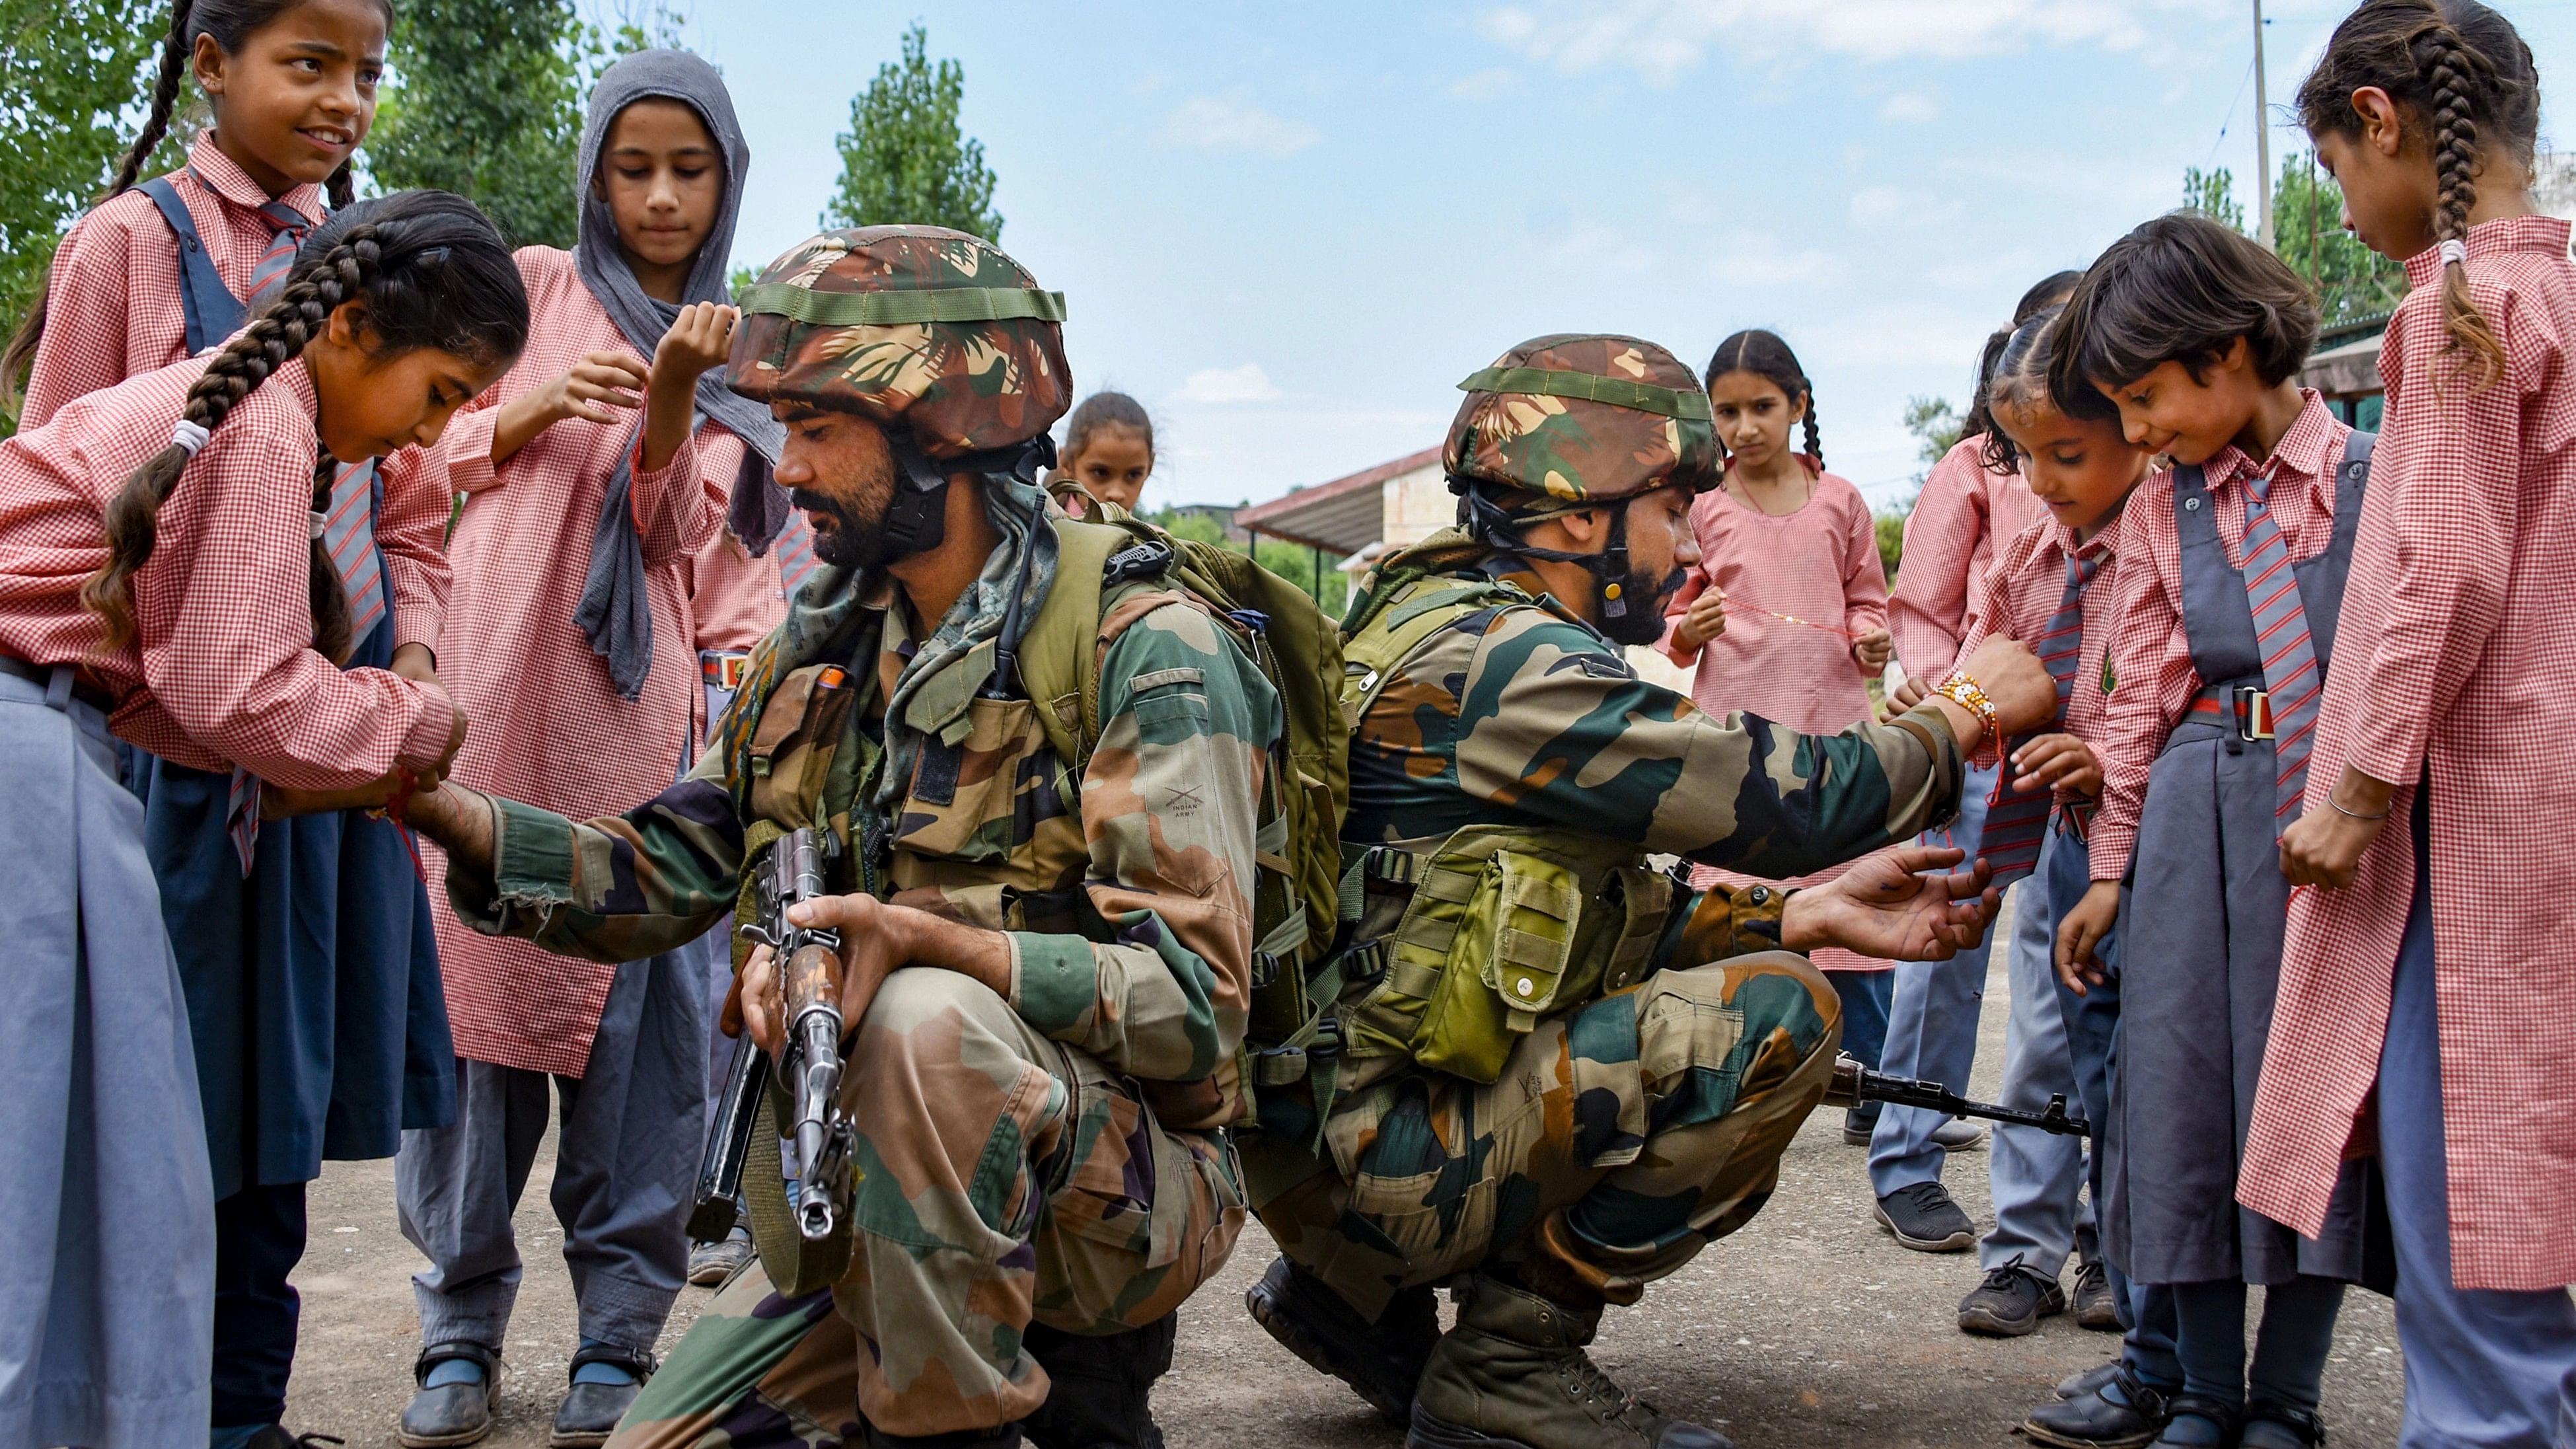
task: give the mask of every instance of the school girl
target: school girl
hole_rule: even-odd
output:
[[[1988,408],[1989,377],[2013,332],[2070,292],[2079,274],[2067,272],[2042,280],[2023,295],[2009,326],[1993,334],[1980,355],[1964,436],[1935,466],[1905,524],[1905,558],[1889,607],[1890,631],[1906,681],[1898,686],[1900,703],[1915,704],[1951,670],[1987,570],[2002,548],[2046,512],[2012,463],[2009,444],[2001,442]],[[1923,1251],[1962,1251],[1974,1240],[1974,1226],[1940,1180],[1948,1151],[1982,1142],[1982,1128],[1926,1110],[1870,1104],[1846,1115],[1868,1140],[1876,1215],[1901,1245]],[[1896,964],[1881,1069],[1965,1089],[1974,1061],[1980,1006],[1993,942],[1990,937],[1948,961]],[[1995,793],[1996,769],[1989,763],[1970,767],[1958,817],[1922,842],[1979,855],[1988,800]],[[1994,861],[1998,871],[2025,873],[2036,855]]]
[[[680,564],[715,538],[731,494],[766,487],[780,427],[720,382],[732,324],[723,278],[749,154],[714,68],[686,52],[653,49],[619,59],[597,83],[580,145],[580,240],[574,253],[531,247],[517,254],[536,316],[535,343],[506,377],[460,416],[441,448],[465,504],[451,547],[457,578],[446,675],[478,726],[456,769],[461,780],[561,811],[599,813],[665,789],[687,762],[703,688]],[[555,1445],[601,1443],[640,1384],[686,1268],[685,1211],[701,1144],[693,1130],[705,1109],[711,1016],[705,961],[683,951],[615,967],[553,959],[521,943],[478,936],[442,912],[438,933],[456,1041],[457,1123],[406,1135],[396,1177],[403,1230],[430,1262],[414,1279],[421,1320],[420,1388],[397,1428],[406,1445],[471,1443],[490,1423],[490,1390],[523,1269],[510,1220],[548,1117],[550,1094],[562,1104],[552,1195],[580,1313],[567,1392],[554,1418]]]
[[[218,1202],[214,1442],[228,1446],[279,1421],[296,1341],[299,1300],[286,1279],[305,1247],[304,1189],[324,1160],[390,1157],[402,1131],[451,1119],[454,1089],[437,1066],[450,1052],[427,895],[396,826],[351,811],[262,823],[255,773],[132,755],[129,782],[147,795],[147,842],[187,991]],[[390,14],[379,0],[184,0],[174,8],[150,113],[109,198],[72,229],[53,264],[48,299],[22,327],[18,346],[34,356],[25,420],[41,424],[70,399],[214,347],[240,327],[246,302],[278,284],[322,215],[325,188],[346,201],[348,155],[370,129]],[[443,472],[406,447],[377,468],[344,465],[327,509],[325,543],[351,600],[355,648],[346,662],[431,681],[448,574],[441,542],[448,511]],[[214,120],[180,170],[127,189],[166,130],[182,76],[192,69]]]
[[[1152,421],[1140,403],[1125,393],[1103,391],[1090,394],[1069,414],[1058,479],[1049,486],[1062,505],[1077,517],[1082,515],[1085,495],[1134,513],[1155,463]]]
[[[372,457],[435,440],[451,412],[501,373],[526,339],[526,299],[495,230],[468,202],[442,193],[412,191],[346,208],[312,234],[274,301],[212,358],[182,361],[72,402],[0,447],[0,782],[14,805],[0,863],[0,916],[10,931],[12,1004],[0,1017],[10,1110],[0,1117],[0,1151],[13,1166],[0,1201],[0,1443],[101,1445],[205,1443],[218,1268],[213,1175],[177,960],[146,851],[144,806],[116,780],[110,731],[177,765],[257,775],[266,813],[293,814],[301,792],[357,788],[379,802],[439,776],[461,741],[464,720],[440,684],[333,663],[350,648],[350,603],[317,534],[334,459]],[[247,1442],[290,1443],[272,1421]]]
[[[2056,913],[2049,907],[2052,880],[2086,885],[2084,830],[2099,794],[2099,768],[2087,741],[2098,735],[2103,696],[2099,683],[2116,585],[2119,514],[2147,470],[2148,455],[2124,439],[2113,411],[2089,390],[2078,404],[2097,416],[2071,416],[2047,392],[2048,332],[2059,313],[2052,305],[2012,329],[1979,396],[1991,419],[1981,462],[1988,472],[2011,472],[2045,514],[2002,545],[1970,617],[1963,648],[1996,634],[2028,642],[2057,680],[2061,707],[2053,727],[2007,744],[1994,764],[2000,778],[1982,823],[1980,854],[1997,868],[1996,880],[2034,876],[2019,898],[2008,963],[2012,985],[2004,1095],[2007,1104],[2037,1111],[2054,1096],[2079,1103],[2052,963]],[[2058,1274],[2091,1225],[2078,1200],[2086,1169],[2081,1141],[2025,1128],[2002,1128],[1993,1147],[1996,1226],[1978,1246],[1983,1280],[1960,1304],[1959,1323],[1967,1331],[2004,1336],[2024,1335],[2069,1304]],[[2118,1326],[2101,1264],[2088,1260],[2078,1279],[2098,1297],[2101,1326]]]
[[[2095,387],[2117,407],[2129,440],[2175,460],[2143,484],[2123,514],[2121,605],[2105,668],[2112,682],[2099,743],[2104,798],[2088,843],[2092,886],[2061,922],[2062,954],[2088,964],[2098,938],[2125,916],[2120,1036],[2102,1149],[2104,1247],[2134,1281],[2172,1286],[2182,1380],[2159,1443],[2280,1449],[2319,1441],[2318,1390],[2346,1282],[2384,1280],[2363,1253],[2368,1183],[2349,1172],[2311,1238],[2234,1203],[2238,1159],[2273,1011],[2289,885],[2276,865],[2277,834],[2302,810],[2320,679],[2330,660],[2371,447],[2294,381],[2316,334],[2313,294],[2269,251],[2208,217],[2179,213],[2142,224],[2099,258],[2063,313],[2048,382],[2056,397]],[[2244,1324],[2247,1284],[2266,1287],[2249,1391]]]
[[[2349,222],[2366,245],[2405,262],[2411,286],[2382,343],[2387,421],[2353,553],[2352,599],[2318,724],[2307,811],[2281,842],[2292,895],[2278,1008],[2238,1190],[2246,1205],[2308,1232],[2329,1222],[2341,1156],[2374,1147],[2387,1187],[2397,1266],[2397,1324],[2406,1364],[2406,1448],[2576,1443],[2575,1219],[2566,1164],[2576,1157],[2576,979],[2564,952],[2576,921],[2563,888],[2576,789],[2558,730],[2576,621],[2576,401],[2576,289],[2567,222],[2535,215],[2528,194],[2540,101],[2532,56],[2506,19],[2470,0],[2372,0],[2341,24],[2299,96],[2302,118],[2343,190]]]
[[[1692,506],[1692,529],[1702,555],[1669,605],[1662,649],[1678,666],[1696,667],[1692,696],[1701,707],[1720,714],[1741,710],[1802,733],[1833,734],[1872,716],[1864,681],[1883,667],[1893,650],[1886,625],[1887,589],[1871,513],[1854,484],[1825,470],[1811,383],[1786,341],[1768,330],[1746,330],[1727,337],[1715,351],[1704,378],[1719,440],[1728,453],[1724,487],[1702,494]],[[1844,1049],[1875,1067],[1885,1029],[1890,962],[1828,948],[1813,957],[1844,998]],[[1694,882],[1752,880],[1699,865]],[[1803,428],[1804,452],[1791,451],[1791,429]],[[1799,883],[1830,880],[1838,869]]]

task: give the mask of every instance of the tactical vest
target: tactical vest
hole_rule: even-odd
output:
[[[1243,1159],[1256,1208],[1312,1170],[1334,1098],[1416,1065],[1486,1085],[1498,1080],[1511,1050],[1542,1021],[1634,984],[1645,976],[1681,891],[1675,876],[1649,867],[1638,845],[1562,826],[1469,824],[1428,849],[1345,843],[1340,916],[1342,947],[1308,983],[1315,1013],[1300,1029],[1254,1053],[1265,1137]],[[1489,607],[1556,608],[1502,581],[1432,575],[1382,584],[1344,640],[1343,715],[1354,730],[1402,663],[1464,617]]]

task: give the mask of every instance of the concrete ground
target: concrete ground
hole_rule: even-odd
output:
[[[1917,1449],[2007,1445],[2010,1426],[2062,1376],[2107,1360],[2117,1340],[2057,1317],[2027,1338],[2002,1341],[1965,1336],[1955,1328],[1955,1302],[1978,1281],[1972,1255],[1923,1255],[1900,1249],[1872,1223],[1861,1149],[1842,1144],[1838,1113],[1818,1112],[1784,1160],[1779,1191],[1753,1225],[1711,1248],[1634,1308],[1609,1312],[1595,1356],[1607,1371],[1667,1411],[1721,1427],[1747,1449],[1865,1446]],[[409,1396],[418,1325],[407,1277],[421,1262],[396,1227],[391,1163],[332,1164],[311,1195],[311,1249],[296,1279],[304,1295],[304,1334],[288,1418],[291,1428],[337,1434],[359,1449],[393,1445],[392,1424]],[[1228,1268],[1185,1309],[1176,1367],[1157,1390],[1157,1412],[1174,1449],[1265,1443],[1344,1449],[1393,1449],[1402,1442],[1353,1396],[1276,1347],[1241,1309],[1241,1295],[1273,1255],[1257,1224],[1248,1228]],[[493,1446],[542,1447],[575,1341],[571,1297],[545,1192],[552,1162],[539,1161],[517,1223],[530,1266],[510,1339]],[[2394,1446],[2402,1375],[2387,1301],[2353,1292],[2326,1383],[2326,1414],[2339,1447]],[[1976,1093],[1992,1097],[2000,1070],[2007,990],[1999,959],[1986,991]],[[1987,1221],[1986,1154],[1954,1156],[1946,1181],[1971,1214]],[[666,1354],[710,1293],[687,1288],[665,1339]]]

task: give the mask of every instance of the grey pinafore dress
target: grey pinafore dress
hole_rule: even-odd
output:
[[[2219,536],[2202,469],[2177,467],[2172,497],[2181,546],[2181,613],[2204,698],[2222,704],[2218,720],[2196,710],[2175,727],[2152,770],[2122,915],[2122,1022],[2106,1136],[2102,1226],[2106,1251],[2134,1281],[2280,1283],[2302,1273],[2375,1284],[2385,1276],[2366,1265],[2364,1169],[2348,1164],[2321,1238],[2310,1241],[2235,1202],[2235,1183],[2275,1004],[2289,888],[2278,867],[2277,772],[2273,740],[2243,738],[2233,706],[2238,688],[2260,691],[2266,682],[2246,585]],[[2326,551],[2292,565],[2320,674],[2329,661],[2375,435],[2355,432],[2337,474],[2334,528]]]

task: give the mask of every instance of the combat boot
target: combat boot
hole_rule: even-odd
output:
[[[1044,1404],[1021,1425],[1027,1442],[1036,1449],[1163,1449],[1164,1439],[1150,1412],[1150,1388],[1171,1367],[1178,1321],[1176,1313],[1145,1327],[1105,1336],[1074,1335],[1032,1323],[1022,1343],[1050,1376],[1050,1393]]]
[[[1407,1449],[1732,1449],[1730,1440],[1707,1427],[1667,1418],[1618,1387],[1592,1363],[1585,1351],[1598,1326],[1602,1305],[1569,1306],[1495,1277],[1480,1274],[1472,1278],[1461,1303],[1457,1327],[1440,1338],[1416,1390]]]
[[[1272,1263],[1260,1281],[1245,1293],[1250,1314],[1277,1340],[1317,1370],[1343,1380],[1392,1424],[1409,1423],[1415,1388],[1441,1334],[1435,1293],[1428,1285],[1397,1291],[1374,1324],[1365,1319],[1322,1280],[1282,1255]]]

